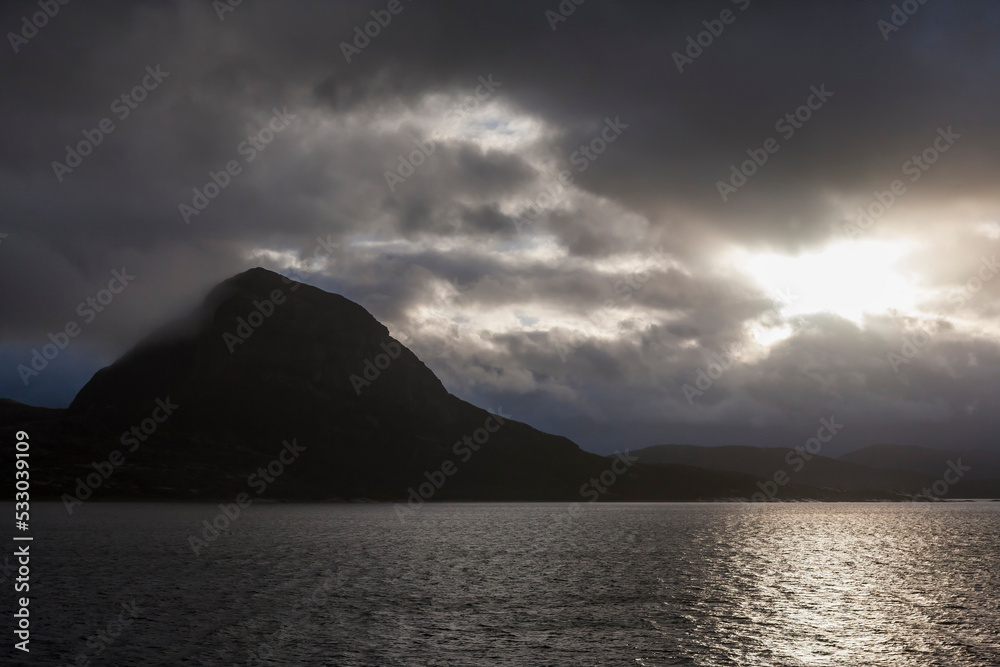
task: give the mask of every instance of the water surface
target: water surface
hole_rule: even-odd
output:
[[[563,504],[445,504],[399,515],[391,505],[255,505],[196,556],[188,543],[219,510],[210,505],[90,503],[68,516],[59,503],[34,508],[31,664],[177,665],[736,665],[913,665],[1000,665],[1000,503],[868,504],[588,504],[574,514]],[[122,624],[123,603],[138,609],[135,619]]]

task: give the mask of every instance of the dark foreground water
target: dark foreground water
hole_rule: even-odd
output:
[[[226,533],[194,554],[188,540],[218,514],[216,505],[87,504],[68,517],[61,505],[33,506],[30,664],[41,665],[803,665],[1000,665],[1000,503],[940,504],[592,504],[575,514],[558,504],[473,504],[428,506],[400,517],[391,506],[255,506],[243,512]],[[9,611],[14,595],[9,570],[4,587],[4,658],[15,654]]]

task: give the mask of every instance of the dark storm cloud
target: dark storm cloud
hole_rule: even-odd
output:
[[[941,236],[941,221],[969,209],[996,220],[998,9],[992,2],[926,3],[887,39],[878,25],[892,14],[891,2],[586,2],[554,27],[546,16],[559,2],[402,2],[403,10],[347,62],[342,47],[386,2],[318,2],[242,3],[220,18],[212,2],[69,3],[19,49],[4,48],[0,188],[4,204],[0,265],[4,395],[39,401],[14,374],[14,364],[75,314],[78,302],[100,289],[110,271],[127,266],[138,278],[74,343],[74,354],[110,360],[146,331],[194,304],[209,286],[255,263],[287,269],[287,257],[326,259],[305,269],[315,285],[345,294],[401,328],[425,328],[413,346],[455,391],[493,405],[501,398],[523,417],[600,449],[621,438],[656,442],[673,433],[720,442],[797,437],[795,420],[839,406],[857,415],[858,432],[878,433],[894,420],[912,424],[929,415],[971,435],[985,427],[997,358],[992,335],[943,333],[898,377],[885,360],[905,333],[902,315],[860,326],[837,318],[813,316],[767,354],[731,370],[692,407],[680,391],[722,348],[745,339],[747,323],[775,307],[773,298],[718,265],[728,248],[801,250],[845,239],[840,225],[900,175],[902,166],[950,126],[962,137],[871,232],[934,239],[909,259],[930,287],[925,303],[936,312],[980,323],[996,316],[996,281],[958,303],[942,286],[965,283],[976,272],[984,240],[966,230]],[[550,185],[541,163],[570,171],[573,191],[519,232],[515,215]],[[392,189],[384,175],[455,115],[467,122]],[[564,361],[558,352],[570,327],[556,311],[586,318],[607,308],[615,337],[589,332]],[[716,184],[773,136],[781,148],[724,202]],[[107,116],[116,128],[60,182],[51,166]],[[242,170],[201,213],[185,221],[178,208],[235,159]],[[619,259],[661,247],[675,264],[663,264],[627,298],[620,286],[636,269]],[[674,57],[725,10],[735,17],[680,73]],[[113,105],[158,66],[170,74],[122,119]],[[251,162],[240,148],[271,121],[276,109],[294,117]],[[460,111],[479,89],[482,76],[501,83],[482,103],[498,105],[488,122]],[[50,397],[69,393],[58,382],[79,384],[82,365],[69,356],[49,371]],[[832,92],[800,127],[782,131],[775,125],[820,90]],[[601,136],[609,120],[626,126],[596,159],[579,162],[580,148]],[[0,27],[15,33],[37,4],[17,1],[0,9]],[[496,123],[519,121],[502,133]]]

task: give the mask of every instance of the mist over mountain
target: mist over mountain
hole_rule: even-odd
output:
[[[65,411],[35,408],[8,401],[0,407],[3,430],[27,429],[46,461],[34,486],[48,495],[73,494],[80,480],[101,473],[98,497],[226,498],[247,490],[248,484],[267,482],[269,497],[308,499],[405,499],[422,486],[432,499],[555,499],[694,498],[750,495],[754,481],[751,477],[656,467],[633,471],[629,462],[585,452],[564,437],[544,434],[503,414],[500,405],[493,414],[450,395],[435,375],[361,305],[258,268],[219,284],[196,311],[150,335],[112,365],[98,372]],[[288,448],[282,443],[295,443],[295,457],[284,453],[282,474],[248,479]],[[103,461],[116,461],[112,474],[102,475]],[[605,485],[588,486],[604,474]]]
[[[44,462],[33,485],[43,495],[66,498],[231,498],[252,490],[269,498],[324,500],[409,500],[414,508],[426,500],[655,500],[770,499],[773,475],[788,463],[785,451],[738,447],[710,448],[666,446],[606,457],[587,452],[565,437],[543,433],[503,413],[502,405],[489,412],[453,396],[422,362],[359,304],[259,268],[235,276],[214,288],[194,312],[153,332],[113,364],[97,372],[65,410],[34,408],[11,401],[0,403],[0,431],[28,430]],[[803,470],[781,484],[779,499],[899,499],[933,480],[916,472],[888,471],[815,456]]]

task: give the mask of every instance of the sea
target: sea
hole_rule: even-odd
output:
[[[31,542],[9,542],[4,551],[2,664],[85,666],[95,665],[578,666],[930,666],[1000,665],[1000,502],[882,503],[510,503],[426,504],[417,508],[388,504],[252,504],[113,503],[90,501],[69,511],[60,503],[32,504]],[[15,649],[14,586],[18,575],[14,549],[29,546],[30,654]]]

